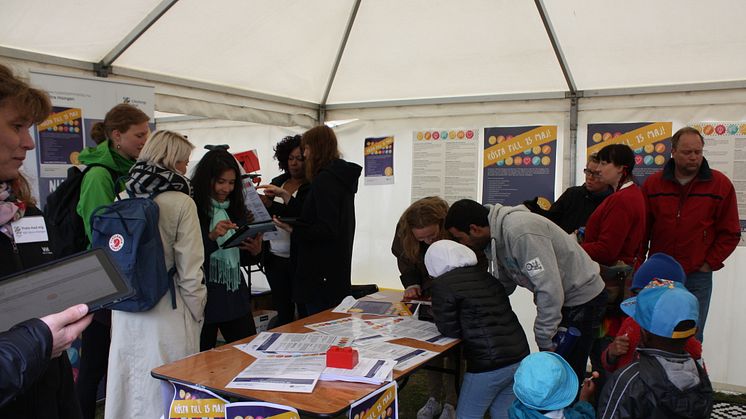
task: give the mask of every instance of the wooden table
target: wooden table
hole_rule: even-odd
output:
[[[348,410],[351,404],[381,387],[381,385],[328,381],[318,381],[312,393],[300,393],[235,389],[225,387],[230,381],[253,362],[255,358],[233,347],[234,344],[251,342],[254,336],[185,358],[181,360],[155,368],[150,374],[155,378],[203,387],[223,396],[238,398],[244,401],[265,401],[294,407],[304,414],[322,417],[334,417]],[[299,333],[313,332],[304,325],[348,317],[348,314],[334,313],[328,310],[271,330],[276,332]],[[436,352],[439,357],[458,345],[459,341],[441,346],[406,338],[391,340],[390,342]],[[423,362],[404,371],[394,371],[394,379],[399,380],[404,379],[427,363]],[[402,292],[382,291],[389,300],[399,301]],[[375,316],[364,316],[364,318],[374,318]]]

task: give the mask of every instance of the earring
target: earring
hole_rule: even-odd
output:
[[[121,149],[121,144],[117,144],[116,147],[117,149]]]

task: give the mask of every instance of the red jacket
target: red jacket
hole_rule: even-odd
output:
[[[629,339],[629,348],[626,354],[620,356],[615,364],[610,364],[607,357],[609,348],[604,349],[601,357],[603,368],[609,372],[613,372],[628,365],[638,358],[638,354],[636,350],[641,339],[641,327],[632,317],[626,317],[618,331],[618,336],[626,334]],[[702,344],[693,336],[686,340],[684,350],[691,355],[692,359],[697,360],[701,359],[702,351]]]
[[[698,175],[686,185],[681,185],[674,176],[675,163],[671,158],[662,170],[652,175],[647,179],[642,188],[647,202],[650,249],[649,254],[661,252],[669,254],[679,262],[687,274],[697,271],[706,261],[714,271],[723,267],[723,262],[734,250],[739,243],[741,232],[734,186],[727,177],[717,170],[711,169],[704,157]]]
[[[633,184],[613,193],[603,201],[591,215],[586,224],[585,236],[581,246],[588,253],[592,260],[604,265],[610,266],[615,265],[619,259],[631,266],[634,266],[634,261],[641,249],[644,236],[646,231],[645,226],[645,199],[638,185]]]

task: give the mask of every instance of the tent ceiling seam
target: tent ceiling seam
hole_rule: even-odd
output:
[[[98,76],[103,77],[107,77],[111,72],[111,66],[116,59],[120,56],[135,42],[173,6],[179,0],[162,0],[147,16],[124,37],[100,62],[96,64],[96,71]]]
[[[326,108],[327,101],[336,76],[337,71],[341,62],[342,57],[346,48],[347,42],[355,21],[361,2],[361,0],[355,0],[348,19],[344,34],[340,43],[334,63],[330,73],[320,105],[320,112],[319,121],[323,124],[323,114]]]
[[[569,66],[562,50],[558,40],[549,16],[544,5],[543,0],[535,0],[535,3],[545,29],[557,59],[571,95],[576,94],[577,88],[569,68]]]

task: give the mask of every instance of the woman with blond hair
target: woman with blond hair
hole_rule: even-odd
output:
[[[154,368],[199,352],[199,339],[203,321],[206,295],[202,269],[204,254],[199,220],[190,182],[185,176],[188,161],[194,146],[182,135],[168,131],[158,131],[152,135],[141,151],[137,162],[131,170],[125,188],[129,196],[146,197],[155,195],[154,200],[159,206],[159,225],[167,271],[175,266],[176,309],[172,308],[171,293],[166,293],[153,308],[145,312],[112,311],[112,334],[107,382],[107,400],[104,411],[106,419],[157,417],[164,412],[159,381],[150,376],[150,371]]]
[[[440,197],[434,196],[420,199],[411,204],[400,217],[392,244],[391,251],[396,258],[402,284],[405,289],[404,298],[430,300],[430,288],[432,281],[424,262],[425,253],[431,244],[439,240],[451,238],[443,226],[448,209],[448,203]],[[427,370],[428,399],[426,403],[417,413],[417,419],[428,419],[438,417],[448,418],[455,417],[455,408],[457,400],[453,375],[431,369]],[[445,362],[447,368],[453,368],[451,357],[431,361],[428,365],[442,369]]]
[[[291,233],[291,260],[297,262],[293,288],[294,300],[305,307],[305,314],[311,315],[335,306],[346,296],[350,294],[353,240],[355,231],[355,216],[354,197],[358,187],[358,181],[362,168],[358,165],[341,159],[336,136],[332,128],[322,125],[309,130],[301,136],[301,145],[304,151],[306,178],[312,183],[305,199],[298,222],[292,226],[275,217],[277,226]],[[264,185],[265,192],[269,197],[279,196],[284,199],[290,194],[275,185]]]

